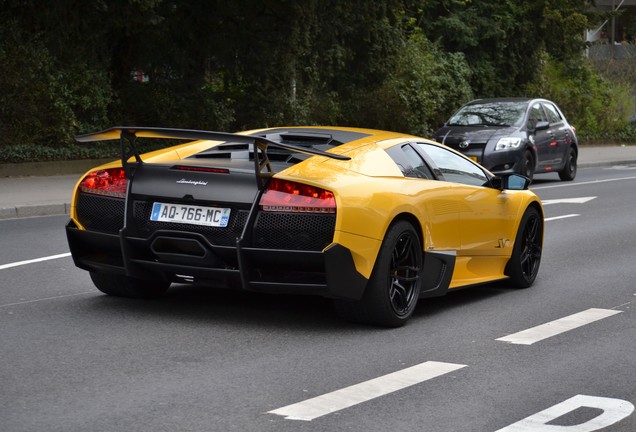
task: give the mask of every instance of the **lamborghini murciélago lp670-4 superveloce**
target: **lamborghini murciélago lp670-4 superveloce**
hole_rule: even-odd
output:
[[[74,191],[66,232],[75,265],[89,272],[94,285],[105,294],[127,297],[154,297],[164,294],[172,283],[194,283],[198,285],[262,292],[318,295],[334,299],[338,314],[348,320],[392,327],[403,325],[412,314],[419,298],[443,295],[450,290],[497,281],[513,287],[529,287],[537,277],[542,253],[544,218],[540,199],[529,189],[529,179],[515,173],[496,176],[463,155],[443,145],[419,137],[392,132],[344,127],[280,127],[233,133],[146,127],[118,127],[76,137],[81,142],[120,140],[121,160],[94,168],[79,180]],[[178,145],[140,155],[137,138],[161,138],[186,141]]]

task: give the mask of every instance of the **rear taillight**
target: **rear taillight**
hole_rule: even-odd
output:
[[[128,181],[122,168],[114,168],[110,169],[95,171],[88,174],[81,182],[79,187],[82,192],[121,198],[125,198]]]
[[[316,213],[336,213],[336,204],[334,196],[332,192],[321,188],[303,184],[274,178],[270,180],[264,193],[260,201],[261,208],[266,211],[291,212]]]

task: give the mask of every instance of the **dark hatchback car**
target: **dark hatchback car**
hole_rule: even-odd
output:
[[[535,173],[557,172],[561,180],[573,180],[576,174],[577,166],[578,146],[575,131],[556,104],[546,99],[516,98],[500,98],[474,100],[460,108],[434,136],[435,140],[461,152],[494,173],[501,174],[514,172],[532,179]]]

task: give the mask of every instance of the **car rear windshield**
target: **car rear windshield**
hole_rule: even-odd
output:
[[[456,113],[451,118],[447,124],[449,126],[521,126],[527,106],[527,102],[506,101],[494,101],[492,102],[476,103],[467,105],[463,107]]]

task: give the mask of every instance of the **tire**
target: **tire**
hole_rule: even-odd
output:
[[[106,294],[113,296],[133,298],[154,298],[162,296],[168,290],[170,283],[166,281],[158,280],[143,280],[116,274],[90,272],[90,276],[97,289]]]
[[[419,295],[421,285],[420,272],[422,268],[423,256],[423,250],[418,234],[412,225],[405,221],[399,221],[390,227],[383,241],[372,273],[361,301],[350,301],[340,300],[336,301],[336,309],[340,316],[351,321],[360,322],[388,327],[399,327],[406,323],[415,309]]]
[[[529,178],[532,182],[535,170],[535,165],[534,158],[530,150],[526,150],[523,156],[521,161],[521,165],[518,173],[528,178]]]
[[[529,207],[523,216],[516,237],[511,257],[506,267],[505,273],[510,277],[510,281],[515,288],[526,288],[532,285],[538,273],[541,259],[543,238],[543,220],[538,210],[533,207]]]
[[[558,172],[559,178],[563,181],[571,181],[575,178],[577,171],[577,153],[574,148],[570,147],[567,153],[567,158],[564,166],[562,170]]]

